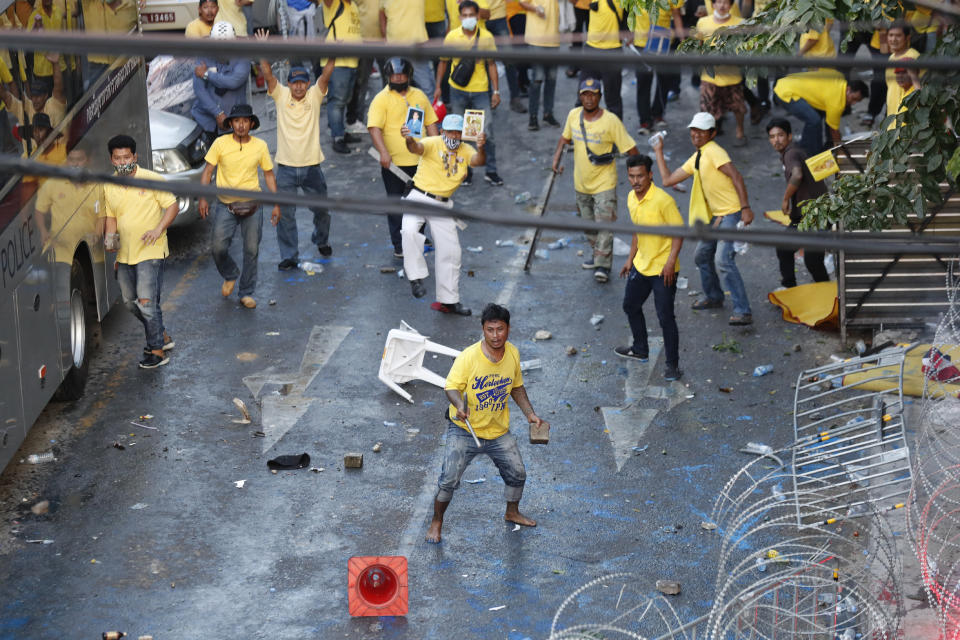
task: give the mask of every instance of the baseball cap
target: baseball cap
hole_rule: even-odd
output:
[[[716,128],[716,120],[712,114],[705,112],[698,112],[693,117],[691,121],[688,125],[688,128],[695,128],[704,130],[708,130]]]
[[[309,82],[310,78],[309,74],[305,68],[300,66],[291,68],[288,77],[288,82],[294,82],[298,81]]]
[[[463,117],[458,114],[450,114],[445,116],[442,122],[441,129],[449,131],[462,131],[464,124]]]
[[[600,81],[595,78],[591,77],[587,77],[579,83],[578,93],[581,93],[585,91],[596,92],[601,92],[601,85]]]

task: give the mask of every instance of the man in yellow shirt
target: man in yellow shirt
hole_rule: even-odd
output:
[[[84,31],[89,32],[102,32],[128,34],[137,27],[138,17],[137,0],[81,0],[84,23]],[[84,89],[88,88],[93,81],[103,73],[117,57],[105,54],[92,53],[87,56],[89,69],[84,78]]]
[[[345,132],[345,109],[352,95],[359,62],[357,58],[340,57],[327,59],[323,74],[330,78],[330,93],[328,102],[327,119],[333,141],[332,149],[338,153],[350,154],[347,142],[359,142],[361,139]],[[327,29],[327,42],[358,44],[362,41],[359,13],[355,4],[350,0],[323,0],[324,8],[324,24]]]
[[[905,23],[896,21],[887,31],[887,43],[890,49],[890,60],[914,60],[918,58],[920,53],[910,46],[911,28]],[[905,92],[899,83],[896,74],[896,69],[888,67],[885,72],[885,80],[887,88],[886,103],[886,116],[899,114],[902,100],[905,96]],[[918,71],[911,69],[909,74],[911,82],[907,85],[908,91],[920,86]],[[894,128],[893,123],[887,128]]]
[[[694,187],[691,192],[691,220],[696,207],[704,206],[708,217],[715,228],[731,230],[751,224],[754,217],[743,178],[731,161],[727,152],[714,141],[716,134],[716,121],[710,113],[698,112],[688,126],[692,143],[697,150],[680,168],[672,172],[667,167],[661,138],[653,144],[663,187],[672,186],[694,176]],[[743,279],[735,263],[736,252],[731,241],[719,241],[719,266],[715,263],[718,250],[718,241],[700,241],[695,249],[695,262],[700,273],[704,298],[693,303],[692,308],[696,310],[723,308],[724,288],[730,291],[734,314],[729,319],[730,325],[748,325],[752,323],[752,314]],[[719,276],[723,277],[723,288]]]
[[[775,100],[785,108],[789,113],[802,121],[804,126],[799,144],[810,158],[824,150],[823,129],[824,123],[829,130],[833,143],[838,145],[841,140],[840,128],[842,116],[845,110],[870,95],[870,91],[864,82],[858,80],[848,81],[838,72],[827,69],[800,72],[787,75],[777,81],[774,87]]]
[[[626,10],[622,6],[620,0],[595,0],[590,3],[590,14],[586,44],[594,53],[601,52],[621,53],[623,32],[626,32],[627,16]],[[608,64],[602,70],[592,69],[581,72],[580,77],[581,81],[589,77],[601,79],[606,108],[622,121],[623,117],[621,90],[622,83],[621,68],[618,64]]]
[[[801,36],[799,43],[799,55],[803,57],[818,58],[834,58],[837,56],[835,44],[830,34],[830,30],[833,24],[833,20],[827,20],[822,31],[811,30]]]
[[[527,44],[543,51],[556,50],[559,46],[559,0],[530,0],[520,2],[521,7],[527,12],[524,37]],[[539,129],[538,116],[540,105],[541,87],[543,94],[543,122],[548,125],[557,127],[561,124],[556,120],[553,114],[556,84],[557,66],[549,64],[538,63],[531,66],[532,76],[528,91],[529,130],[535,131]]]
[[[249,30],[251,26],[249,23],[252,12],[252,7],[254,0],[219,0],[219,11],[217,20],[229,22],[233,27],[237,37],[245,37],[249,35]]]
[[[699,108],[701,112],[709,112],[719,122],[728,110],[734,114],[736,126],[736,134],[734,146],[741,147],[747,144],[744,126],[744,119],[747,110],[744,92],[743,75],[737,67],[704,68],[701,75]],[[740,17],[731,14],[731,0],[714,0],[713,5],[713,14],[701,18],[697,23],[696,34],[699,39],[712,42],[715,33],[725,28],[736,26],[744,20]]]
[[[639,233],[633,235],[629,257],[620,270],[620,278],[628,278],[622,306],[628,318],[633,338],[632,345],[615,348],[615,354],[647,363],[649,356],[648,335],[642,307],[647,298],[653,293],[656,312],[663,335],[665,356],[665,379],[669,381],[678,380],[682,375],[679,365],[679,334],[674,311],[679,254],[684,239]],[[631,191],[628,197],[628,207],[631,221],[638,226],[683,226],[684,222],[672,197],[652,183],[652,161],[646,154],[627,157],[626,164]]]
[[[169,363],[167,352],[174,346],[173,339],[165,332],[160,303],[164,260],[169,253],[166,232],[179,210],[176,197],[169,192],[108,184],[104,186],[105,212],[105,249],[117,252],[117,278],[126,308],[144,325],[147,346],[139,366],[147,370]],[[136,141],[125,135],[116,135],[108,141],[110,159],[119,176],[164,182],[163,176],[137,166]]]
[[[346,132],[353,134],[362,134],[367,132],[365,121],[368,103],[367,95],[369,86],[369,81],[374,61],[373,57],[359,58],[353,92],[346,108]],[[381,40],[379,17],[379,0],[354,0],[360,19],[361,37],[366,42],[373,42]]]
[[[381,176],[388,197],[398,198],[406,194],[408,182],[401,179],[390,170],[391,162],[411,178],[416,174],[419,156],[407,150],[405,139],[401,134],[401,128],[405,125],[408,108],[414,107],[423,110],[426,135],[430,137],[439,135],[438,118],[427,96],[420,90],[409,85],[414,69],[408,60],[396,57],[386,60],[383,71],[389,83],[372,100],[369,109],[367,124],[372,143],[380,155]],[[404,256],[401,232],[402,215],[390,213],[387,217],[390,237],[395,257],[400,258]]]
[[[60,31],[65,29],[65,18],[61,10],[53,5],[53,0],[40,0],[28,20],[28,29],[32,31]],[[32,66],[32,77],[36,80],[47,84],[48,91],[52,88],[53,80],[53,64],[49,61],[47,52],[37,51],[33,53]],[[63,64],[58,61],[58,65]]]
[[[209,37],[219,11],[218,0],[200,0],[198,10],[198,17],[186,25],[184,36],[188,38],[204,38]]]
[[[552,167],[555,173],[563,173],[562,156],[566,145],[574,143],[574,185],[579,216],[590,221],[612,222],[616,219],[617,201],[616,193],[617,175],[615,160],[616,152],[632,155],[638,154],[634,140],[630,137],[620,119],[599,107],[601,95],[599,80],[588,76],[579,84],[579,98],[582,105],[570,111],[554,155]],[[592,270],[595,281],[602,283],[608,282],[612,261],[613,233],[606,231],[585,233],[593,250],[591,259],[581,265],[583,269]]]
[[[446,434],[443,464],[434,503],[434,513],[426,537],[427,542],[440,543],[444,514],[466,468],[477,455],[485,454],[494,462],[504,482],[504,496],[506,503],[504,521],[533,528],[537,523],[518,511],[526,478],[525,467],[515,438],[509,431],[508,396],[512,397],[532,427],[550,426],[534,412],[524,388],[518,350],[509,342],[510,312],[504,307],[491,303],[484,308],[481,316],[482,340],[464,349],[456,359],[446,379],[445,394],[450,403],[447,416],[450,423]]]
[[[440,79],[446,75],[449,67],[450,103],[451,112],[461,114],[467,109],[483,110],[485,115],[484,122],[484,132],[486,136],[486,164],[485,181],[494,186],[503,186],[503,181],[497,173],[495,137],[496,110],[501,101],[497,68],[494,59],[472,60],[455,58],[439,60],[436,87],[433,97],[434,102],[441,98]],[[474,0],[463,0],[459,6],[461,26],[449,32],[444,40],[444,46],[465,49],[473,48],[485,51],[495,51],[496,47],[493,36],[477,23],[479,7]],[[472,176],[469,172],[464,185],[469,185]],[[466,79],[458,78],[461,71]]]
[[[405,201],[418,202],[449,209],[453,206],[452,196],[465,177],[469,166],[480,167],[485,161],[485,134],[481,133],[477,141],[477,149],[462,143],[463,117],[452,113],[443,119],[441,136],[427,137],[418,142],[404,125],[401,130],[408,151],[421,157],[409,194],[404,197]],[[461,251],[456,220],[449,217],[435,217],[405,212],[402,219],[401,232],[405,275],[410,280],[413,297],[420,298],[427,294],[423,281],[429,273],[423,253],[425,238],[422,229],[425,223],[429,224],[435,247],[436,293],[437,301],[430,306],[433,310],[464,316],[470,316],[472,311],[461,304],[459,290]]]
[[[321,166],[324,158],[320,143],[319,119],[323,98],[327,94],[328,74],[323,74],[312,87],[308,73],[304,67],[291,67],[287,86],[279,84],[267,59],[260,59],[260,68],[266,82],[269,96],[274,100],[277,117],[276,181],[278,189],[285,193],[297,193],[300,188],[303,193],[327,198],[327,186]],[[277,269],[284,271],[295,269],[299,262],[299,246],[295,205],[281,206],[281,214],[276,231],[281,260]],[[311,241],[323,259],[333,255],[329,241],[330,217],[328,209],[311,207],[313,218],[313,231]]]
[[[664,117],[669,89],[678,91],[680,80],[679,74],[657,70],[641,65],[635,72],[636,82],[637,110],[640,123],[638,131],[639,135],[647,135],[654,129],[663,130],[667,127]],[[674,51],[678,42],[685,37],[685,32],[681,10],[685,4],[684,0],[672,0],[670,4],[671,8],[669,12],[660,10],[655,24],[651,24],[651,15],[642,9],[635,19],[634,36],[634,45],[639,51],[649,50],[660,53],[668,53],[663,50],[665,44],[669,51]],[[651,95],[655,77],[656,89]]]
[[[380,26],[381,32],[387,43],[410,44],[418,44],[428,41],[429,37],[426,29],[425,6],[425,0],[380,0]],[[429,96],[433,95],[435,87],[433,71],[429,60],[419,60],[412,63],[414,67],[413,84]]]
[[[63,80],[63,73],[59,64],[59,54],[46,54],[46,58],[57,62],[53,66],[53,77],[52,94],[49,85],[41,81],[33,81],[27,88],[28,100],[24,101],[14,96],[4,84],[0,83],[0,98],[12,116],[21,124],[28,124],[38,112],[48,114],[53,128],[57,127],[64,119],[67,109]]]
[[[239,295],[241,304],[248,309],[256,308],[256,302],[252,295],[256,285],[259,248],[262,232],[262,208],[258,201],[232,196],[220,195],[215,203],[211,244],[214,261],[224,281],[220,292],[224,298],[231,296],[239,276]],[[233,106],[225,122],[232,132],[218,137],[211,146],[205,158],[206,163],[200,183],[208,186],[216,169],[216,187],[259,191],[258,168],[262,171],[266,185],[271,192],[277,193],[277,185],[267,145],[263,140],[250,135],[260,124],[250,105],[238,104]],[[242,271],[229,253],[233,237],[239,227],[242,241]],[[199,198],[198,212],[203,220],[211,210],[206,198]],[[281,217],[280,205],[274,205],[271,215],[271,223],[276,227]]]

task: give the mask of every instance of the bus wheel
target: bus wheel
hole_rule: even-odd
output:
[[[91,352],[95,345],[99,327],[97,319],[95,297],[90,281],[80,261],[75,259],[71,268],[69,306],[70,325],[69,330],[71,362],[71,368],[66,375],[57,392],[57,400],[76,400],[83,395],[89,371],[89,363]]]

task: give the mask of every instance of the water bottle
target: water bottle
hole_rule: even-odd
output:
[[[318,274],[323,273],[324,269],[323,265],[317,263],[304,260],[298,263],[298,267],[303,271],[309,275]]]
[[[767,568],[766,561],[762,558],[757,557],[755,563],[756,567],[759,572],[765,572]]]
[[[563,237],[554,242],[548,244],[548,249],[552,250],[556,250],[568,246],[569,242],[569,237]]]
[[[516,195],[514,200],[516,204],[522,204],[530,200],[532,197],[531,193],[527,191],[521,193]]]
[[[655,133],[648,138],[648,143],[651,148],[654,148],[657,141],[660,140],[662,145],[668,132],[664,130]]]
[[[774,370],[773,364],[767,364],[758,366],[753,370],[753,377],[761,377],[770,373]]]
[[[689,282],[687,278],[682,276],[678,276],[676,283],[677,289],[684,290],[688,288]]]
[[[26,459],[26,463],[34,465],[39,464],[43,464],[49,462],[54,461],[55,458],[53,452],[46,452],[39,454],[30,454]]]
[[[741,255],[746,253],[749,246],[747,242],[743,241],[736,241],[733,243],[733,247],[736,254]],[[741,220],[737,225],[737,229],[740,230],[744,228],[745,224]]]

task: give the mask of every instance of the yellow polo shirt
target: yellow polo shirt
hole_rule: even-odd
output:
[[[459,15],[459,0],[445,0],[448,25],[448,33],[461,26]],[[490,9],[490,5],[489,0],[475,0],[480,8],[481,11]],[[485,28],[486,20],[478,17],[478,27]]]
[[[742,17],[739,0],[735,0],[731,5],[730,14],[733,17]],[[714,11],[713,6],[712,0],[705,0],[705,6],[707,14],[706,18],[707,17],[711,17]],[[759,3],[756,7],[759,8]]]
[[[804,57],[819,58],[833,58],[837,56],[836,46],[830,34],[830,30],[833,20],[828,20],[825,25],[822,31],[811,30],[801,36],[799,43],[800,50],[811,41],[817,41],[804,55]]]
[[[55,4],[52,8],[51,14],[44,13],[39,2],[37,4],[38,8],[33,11],[29,17],[27,25],[27,30],[32,30],[38,16],[44,31],[60,31],[65,29],[65,23],[64,16],[61,10]],[[51,62],[46,59],[47,52],[43,51],[36,51],[34,54],[34,63],[33,71],[34,75],[39,77],[48,78],[53,75],[53,67]],[[60,64],[62,70],[64,67],[63,62],[61,58]]]
[[[635,192],[631,188],[627,201],[630,217],[633,224],[643,226],[684,226],[684,222],[674,199],[663,190],[652,183],[643,198],[638,200]],[[666,236],[636,233],[637,251],[632,264],[640,274],[647,276],[659,275],[663,270],[671,251],[672,238]],[[679,263],[675,268],[675,272],[679,272]]]
[[[424,14],[425,22],[431,23],[444,21],[445,17],[444,8],[444,0],[425,0],[424,5]]]
[[[470,423],[479,439],[490,440],[500,437],[509,431],[510,413],[508,403],[512,389],[523,386],[523,381],[518,351],[512,343],[506,341],[503,356],[498,363],[492,362],[482,351],[481,342],[477,342],[463,350],[456,359],[446,379],[445,390],[454,390],[465,393]],[[455,424],[466,430],[466,424],[456,420],[456,409],[450,404],[448,415]]]
[[[217,14],[216,21],[224,21],[228,22],[233,26],[237,36],[242,37],[249,35],[247,21],[242,9],[235,0],[218,0],[219,9]]]
[[[713,69],[713,75],[706,67],[701,73],[701,81],[708,82],[720,87],[731,86],[738,84],[744,79],[738,67],[718,66]],[[718,23],[711,14],[698,20],[696,27],[696,36],[703,41],[711,40],[716,31],[724,28],[736,26],[744,20],[738,16],[733,16],[723,23]]]
[[[586,44],[592,47],[602,49],[612,49],[621,47],[619,28],[619,19],[624,10],[619,0],[610,0],[617,12],[612,11],[607,0],[598,0],[597,11],[590,10]]]
[[[927,33],[936,32],[937,28],[937,23],[933,18],[932,13],[932,9],[928,7],[917,6],[915,10],[907,11],[905,18],[913,27],[919,33]]]
[[[137,26],[137,11],[136,0],[122,0],[114,9],[101,0],[82,0],[82,6],[86,32],[128,33]],[[89,54],[88,61],[99,64],[110,64],[117,57],[101,54]],[[219,11],[223,12],[223,6]]]
[[[447,148],[440,136],[424,137],[420,142],[424,148],[424,152],[420,159],[413,181],[417,189],[444,197],[450,197],[466,176],[470,161],[477,152],[473,146],[462,142],[454,153]]]
[[[352,2],[347,3],[340,0],[335,0],[330,7],[323,5],[324,26],[328,29],[326,42],[358,43],[362,42],[361,25],[359,13],[356,4]],[[358,68],[358,57],[338,57],[335,61],[335,67]],[[339,10],[342,5],[343,11]],[[339,12],[340,16],[335,18]]]
[[[635,18],[634,29],[634,45],[641,48],[646,47],[651,29],[650,18],[650,13],[640,9]],[[672,25],[672,11],[665,11],[661,8],[658,15],[657,21],[655,26],[667,29],[671,29]],[[685,4],[685,0],[670,0],[669,2],[671,9],[681,9]]]
[[[206,162],[217,167],[216,174],[216,183],[217,187],[251,190],[260,190],[258,168],[264,171],[271,171],[273,167],[267,145],[263,140],[250,135],[250,140],[242,145],[236,141],[232,133],[219,136],[211,146],[205,157]],[[225,204],[245,200],[245,198],[217,196]]]
[[[490,20],[495,20],[503,18],[506,18],[506,0],[489,0]]]
[[[10,113],[22,124],[31,124],[35,113],[32,101],[29,100],[23,101],[11,95],[11,100],[7,107]],[[65,116],[67,109],[67,104],[56,99],[51,96],[45,102],[42,112],[49,116],[54,129],[61,123]],[[24,106],[27,112],[24,115]]]
[[[381,129],[385,144],[393,162],[398,166],[416,166],[420,161],[420,156],[407,150],[405,141],[400,132],[401,127],[405,124],[408,107],[418,107],[424,111],[424,127],[437,123],[438,119],[427,96],[420,89],[410,86],[404,96],[386,86],[370,102],[367,119],[367,127],[376,127]]]
[[[718,169],[732,161],[726,151],[712,140],[697,150],[701,155],[699,166],[700,175],[704,194],[711,212],[714,217],[722,216],[737,212],[741,209],[739,198],[730,177]],[[696,151],[681,167],[686,174],[694,175],[697,153]]]
[[[900,105],[906,92],[897,84],[896,80],[895,67],[888,67],[885,71],[885,79],[887,87],[886,107],[888,115],[896,114],[900,112]],[[913,60],[919,57],[919,52],[913,48],[908,48],[900,57],[892,53],[889,58],[891,61],[900,59]]]
[[[321,108],[324,97],[316,83],[309,87],[303,99],[298,101],[293,98],[289,87],[278,83],[272,92],[268,92],[275,102],[277,117],[277,149],[275,159],[276,163],[293,167],[306,167],[320,164],[325,160],[320,143],[320,126]]]
[[[543,47],[559,47],[559,0],[530,0],[530,4],[544,8],[544,15],[542,19],[537,12],[526,11],[525,41],[528,45]]]
[[[77,238],[71,233],[59,233],[71,219],[86,219],[84,227],[91,228],[97,216],[96,209],[99,190],[98,184],[84,183],[79,184],[63,179],[49,179],[44,182],[37,192],[36,209],[38,213],[49,214],[49,230],[50,234],[49,245],[53,248],[55,260],[62,262],[67,261],[71,262]]]
[[[208,38],[212,30],[212,25],[207,24],[199,18],[193,20],[186,26],[184,34],[186,38]]]
[[[387,20],[387,32],[385,36],[387,42],[420,43],[429,40],[425,25],[425,11],[424,0],[380,0],[380,9],[385,13]]]
[[[361,34],[364,40],[381,40],[383,36],[380,31],[379,20],[379,0],[354,0],[354,4],[356,4],[360,18],[361,28]]]
[[[116,219],[121,242],[116,261],[124,264],[133,265],[146,260],[163,259],[168,255],[167,233],[163,233],[153,245],[147,245],[141,239],[144,233],[158,226],[166,209],[178,201],[172,193],[110,184],[105,184],[104,188],[105,210],[106,217]],[[159,174],[139,167],[133,177],[141,179],[165,182],[164,178]]]
[[[902,100],[917,90],[912,84],[906,91],[897,85],[897,88],[900,93],[901,99],[900,97],[901,103],[898,103],[898,107],[896,111],[887,113],[887,115],[897,115],[905,112],[908,110],[907,106],[902,104]],[[887,129],[895,129],[897,126],[897,121],[895,120],[888,125]]]
[[[839,129],[843,111],[846,106],[846,96],[847,82],[843,75],[834,70],[821,69],[813,71],[809,71],[790,74],[778,80],[774,87],[774,93],[785,102],[803,99],[815,109],[825,112],[825,119],[828,126],[835,130]]]
[[[580,126],[580,115],[583,107],[576,107],[568,113],[562,137],[572,141],[574,146],[574,185],[577,192],[588,194],[595,194],[616,188],[617,178],[616,161],[605,165],[595,165],[590,162],[587,153],[583,133]],[[637,145],[617,116],[609,111],[604,111],[600,117],[593,121],[584,118],[584,128],[591,151],[598,156],[611,151],[615,145],[621,154]]]
[[[487,51],[496,51],[496,46],[494,38],[490,32],[483,28],[478,26],[472,38],[466,35],[462,27],[450,31],[444,39],[445,46],[469,49],[473,46],[475,39],[479,38],[476,49]],[[450,80],[450,86],[465,92],[483,93],[489,90],[489,82],[487,68],[487,60],[478,58],[474,67],[473,74],[468,84],[463,87]],[[451,73],[460,61],[460,57],[450,60],[449,69]]]

